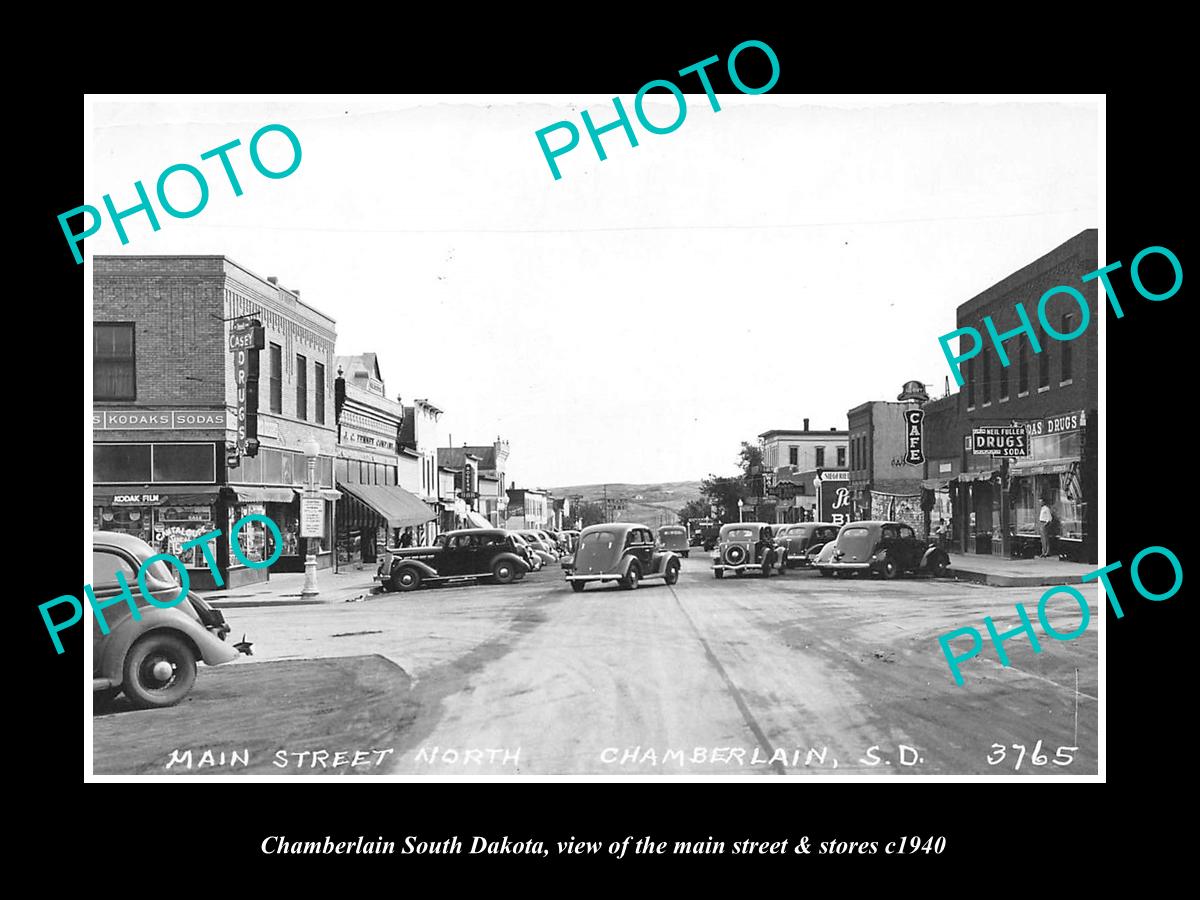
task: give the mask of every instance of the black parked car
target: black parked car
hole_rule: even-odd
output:
[[[523,552],[506,531],[498,529],[468,529],[443,533],[431,547],[389,549],[382,555],[375,579],[392,591],[413,591],[426,582],[435,583],[473,581],[486,578],[497,584],[506,584],[519,580],[531,568]]]
[[[855,521],[842,526],[831,553],[828,544],[814,565],[824,575],[842,575],[857,572],[880,574],[889,580],[907,572],[923,571],[931,575],[945,575],[950,562],[949,557],[945,550],[918,537],[910,525],[889,521]]]
[[[789,568],[809,566],[819,550],[823,545],[837,538],[839,526],[831,523],[819,522],[805,522],[779,526],[775,535],[778,544],[787,551],[787,564]]]

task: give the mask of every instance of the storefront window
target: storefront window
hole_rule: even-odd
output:
[[[99,530],[118,532],[134,536],[154,546],[153,506],[112,506],[99,508]]]
[[[252,562],[260,562],[270,556],[274,549],[267,544],[273,541],[264,522],[253,520],[243,524],[238,533],[238,540],[243,557]],[[228,534],[232,535],[232,526],[245,515],[266,515],[265,506],[261,504],[234,504],[229,511],[229,529]],[[231,544],[228,564],[232,566],[243,565],[233,553]]]
[[[153,482],[196,483],[213,483],[215,479],[215,446],[211,444],[158,443],[153,445]]]
[[[201,546],[197,545],[185,551],[181,545],[216,529],[211,506],[165,506],[155,509],[156,526],[155,533],[156,543],[160,552],[168,553],[181,559],[187,567],[203,569],[206,565]]]

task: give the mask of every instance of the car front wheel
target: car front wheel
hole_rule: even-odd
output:
[[[884,563],[881,571],[884,577],[889,580],[897,578],[900,573],[899,567],[894,560],[888,559]]]
[[[177,704],[191,691],[196,678],[196,659],[190,647],[179,637],[165,632],[144,636],[133,645],[126,656],[123,669],[123,689],[132,706],[139,709],[161,708]]]
[[[678,563],[673,563],[668,566],[665,575],[665,583],[672,586],[678,582],[680,571],[680,567]]]
[[[514,565],[510,561],[500,560],[494,566],[492,572],[492,577],[495,582],[499,584],[508,584],[512,582],[516,579],[516,573]]]
[[[715,569],[713,573],[714,574],[714,578],[719,579],[723,578],[723,570]]]
[[[586,582],[582,581],[572,581],[571,586],[572,590],[577,593],[583,592],[586,586]]]
[[[403,567],[393,572],[391,579],[392,590],[399,592],[407,592],[415,590],[421,585],[421,574],[417,569],[410,567]]]

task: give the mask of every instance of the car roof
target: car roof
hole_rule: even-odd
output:
[[[660,527],[659,531],[686,531],[686,527],[685,529],[684,526],[674,525],[664,525]]]
[[[506,534],[505,530],[492,528],[484,529],[478,527],[473,529],[461,529],[445,532],[443,535],[447,537],[465,534],[496,534],[501,535]]]
[[[145,541],[133,535],[112,531],[95,531],[92,536],[93,548],[104,547],[123,550],[140,559],[145,559],[153,555],[157,552]]]
[[[730,530],[734,528],[750,528],[777,527],[771,523],[761,522],[757,522],[745,521],[747,522],[727,523],[721,527],[722,531]]]
[[[583,529],[583,533],[602,530],[610,530],[623,532],[634,528],[638,528],[650,530],[648,526],[636,523],[622,522],[616,522],[612,523],[600,523],[589,526]]]
[[[878,527],[888,525],[902,526],[908,524],[906,523],[890,520],[862,520],[860,521],[854,521],[846,523],[842,526],[843,528],[851,526]]]

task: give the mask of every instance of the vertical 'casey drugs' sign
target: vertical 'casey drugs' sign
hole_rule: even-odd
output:
[[[259,366],[259,351],[265,347],[265,331],[258,319],[244,319],[235,322],[231,329],[229,340],[229,349],[234,354],[237,407],[237,449],[240,454],[246,454],[248,441],[253,440],[257,446],[257,422]]]

